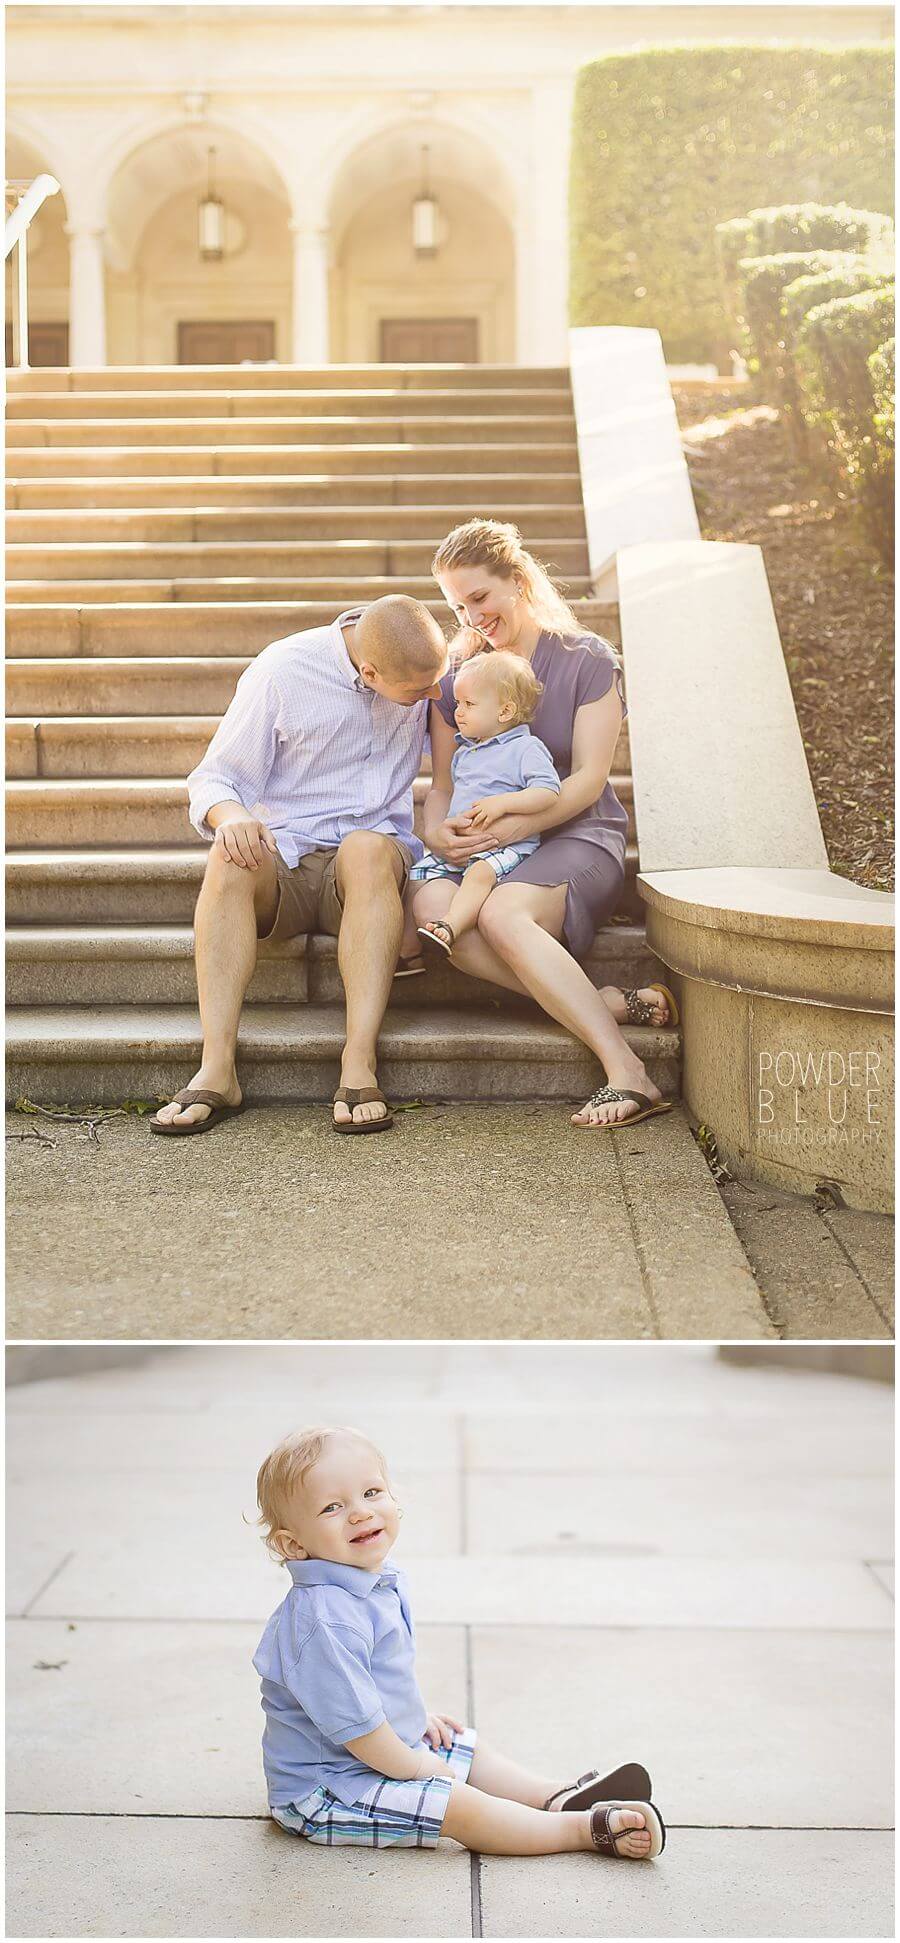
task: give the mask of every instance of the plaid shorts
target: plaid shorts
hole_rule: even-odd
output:
[[[490,864],[499,882],[538,848],[538,839],[529,839],[518,845],[511,845],[492,852],[476,853],[469,863],[484,861]],[[410,882],[424,882],[439,879],[448,879],[461,884],[465,872],[461,869],[455,868],[426,849],[420,861],[411,868]]]
[[[435,1848],[439,1840],[453,1780],[467,1781],[477,1739],[473,1728],[454,1733],[452,1747],[431,1750],[429,1742],[421,1742],[448,1764],[448,1776],[404,1781],[384,1777],[376,1781],[351,1807],[341,1802],[326,1788],[320,1786],[293,1804],[272,1806],[270,1812],[281,1827],[323,1845],[354,1845],[372,1848],[395,1846]]]

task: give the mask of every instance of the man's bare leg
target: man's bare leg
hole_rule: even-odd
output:
[[[441,1832],[471,1849],[486,1854],[525,1855],[593,1851],[590,1811],[556,1814],[481,1792],[469,1783],[453,1782]],[[629,1831],[620,1845],[623,1854],[638,1861],[649,1853],[650,1835],[643,1815],[635,1810],[613,1810],[613,1831]]]
[[[355,832],[340,844],[336,861],[336,878],[344,906],[338,940],[338,961],[346,997],[346,1039],[342,1058],[341,1085],[353,1089],[376,1086],[377,1041],[387,1004],[396,965],[403,928],[403,910],[400,889],[404,869],[396,846],[389,838],[376,832]],[[368,1102],[351,1111],[343,1102],[334,1107],[335,1122],[384,1118],[387,1110],[378,1102]]]
[[[277,875],[273,858],[266,851],[257,870],[239,868],[217,845],[210,854],[195,912],[195,956],[203,1040],[202,1062],[189,1086],[219,1092],[233,1105],[242,1099],[236,1071],[236,1045],[242,1003],[256,964],[258,930],[267,931],[273,924],[277,907]],[[157,1117],[161,1123],[191,1124],[207,1118],[211,1109],[202,1105],[181,1109],[173,1104],[161,1108]]]

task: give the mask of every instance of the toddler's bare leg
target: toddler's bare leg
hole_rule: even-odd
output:
[[[555,1779],[537,1776],[488,1746],[479,1735],[469,1775],[469,1783],[482,1792],[540,1809],[545,1801],[569,1784]]]
[[[498,880],[492,866],[484,860],[472,864],[468,867],[448,909],[446,922],[451,925],[456,939],[473,928],[488,897],[496,886]]]
[[[489,1854],[526,1855],[593,1851],[589,1812],[558,1814],[547,1812],[481,1792],[469,1784],[454,1781],[443,1824],[443,1833],[470,1849]],[[619,1809],[622,1828],[630,1830],[624,1852],[638,1860],[650,1847],[650,1838],[639,1812]]]

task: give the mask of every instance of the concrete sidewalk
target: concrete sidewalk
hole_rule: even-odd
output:
[[[840,1209],[821,1216],[811,1201],[748,1188],[730,1215],[681,1109],[613,1135],[578,1131],[569,1124],[569,1106],[491,1101],[398,1112],[394,1132],[372,1139],[338,1139],[324,1107],[264,1106],[206,1138],[156,1139],[134,1115],[102,1122],[93,1140],[88,1125],[20,1114],[7,1117],[9,1202],[7,1329],[12,1338],[560,1338],[890,1338],[892,1305],[892,1224],[887,1217]]]
[[[18,1936],[886,1936],[892,1933],[890,1805],[891,1533],[891,1392],[877,1382],[780,1368],[777,1344],[763,1368],[726,1365],[696,1345],[397,1345],[160,1348],[119,1366],[14,1388],[9,1397],[10,1627],[8,1933]],[[436,1854],[317,1850],[281,1833],[267,1820],[259,1755],[260,1713],[250,1654],[284,1583],[252,1527],[256,1465],[287,1427],[314,1420],[357,1422],[386,1448],[405,1515],[399,1557],[411,1573],[425,1698],[472,1720],[484,1737],[561,1778],[630,1756],[646,1760],[672,1833],[660,1864],[620,1868],[590,1857],[480,1861],[446,1842]]]

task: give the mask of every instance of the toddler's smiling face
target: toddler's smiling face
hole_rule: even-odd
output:
[[[399,1511],[377,1452],[363,1439],[341,1432],[330,1434],[320,1456],[296,1486],[287,1507],[286,1526],[275,1535],[285,1558],[317,1558],[377,1572],[396,1540],[399,1524]]]

